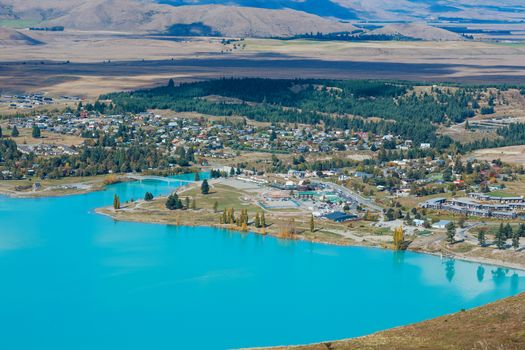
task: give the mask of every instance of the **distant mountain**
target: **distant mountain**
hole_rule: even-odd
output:
[[[293,9],[325,17],[331,17],[346,20],[352,20],[356,19],[378,21],[398,21],[429,20],[441,18],[476,20],[525,20],[525,2],[521,0],[390,0],[154,0],[160,3],[169,4],[176,6],[187,5],[220,4],[273,9]]]
[[[361,19],[375,21],[409,21],[445,19],[460,21],[525,21],[525,2],[521,0],[405,0],[332,0],[343,7],[352,9]]]
[[[291,9],[317,15],[324,17],[332,17],[347,20],[357,19],[359,17],[352,8],[343,6],[335,1],[331,0],[246,0],[156,0],[158,3],[176,6],[189,5],[223,5],[261,8],[270,9]]]
[[[223,36],[244,37],[289,37],[299,34],[310,32],[320,32],[325,33],[351,31],[358,29],[349,23],[342,23],[310,14],[293,10],[274,10],[245,7],[214,5],[205,5],[203,6],[186,6],[176,7],[172,10],[153,20],[154,27],[167,27],[174,35],[183,35],[195,29],[197,34],[209,35],[214,34]],[[145,28],[154,29],[150,27],[145,26]]]
[[[30,36],[13,29],[5,28],[0,28],[0,47],[5,47],[19,45],[37,45],[42,44],[42,42]]]
[[[134,32],[154,32],[159,33],[168,31],[181,35],[209,35],[267,37],[287,37],[308,32],[320,32],[325,33],[357,30],[353,25],[299,11],[288,9],[272,9],[249,7],[214,5],[190,6],[175,6],[157,3],[151,0],[71,0],[67,1],[53,0],[28,1],[24,0],[0,0],[0,7],[8,9],[14,18],[37,20],[48,26],[63,26],[67,29],[125,31]]]
[[[432,41],[456,41],[465,40],[462,36],[444,29],[433,27],[425,24],[417,23],[410,23],[408,24],[390,24],[378,29],[373,30],[368,34],[377,35],[399,35],[405,37],[416,39]]]
[[[37,0],[0,0],[0,19],[25,20],[20,23],[31,20],[46,26],[63,26],[67,29],[125,31],[134,33],[147,32],[161,33],[168,31],[174,34],[185,35],[209,35],[271,37],[288,37],[298,34],[311,33],[350,32],[357,29],[347,22],[351,20],[383,22],[431,22],[437,19],[445,19],[451,22],[468,21],[525,21],[525,5],[522,0],[414,0]],[[432,28],[426,28],[420,36],[427,40],[457,40],[457,36]],[[415,36],[418,27],[388,27],[384,30],[410,31]]]

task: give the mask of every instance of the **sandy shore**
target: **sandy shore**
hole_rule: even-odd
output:
[[[107,183],[107,176],[93,176],[95,177],[81,178],[66,178],[58,180],[51,180],[45,183],[37,190],[20,191],[16,190],[16,185],[27,185],[27,183],[20,184],[20,181],[16,181],[6,180],[0,181],[0,195],[12,198],[34,198],[57,197],[84,194],[104,190],[108,185],[135,180],[124,177],[120,177]]]
[[[190,210],[168,211],[144,209],[142,205],[143,201],[137,201],[120,210],[115,210],[111,207],[97,208],[96,212],[119,221],[135,222],[195,227],[209,227],[232,230],[241,233],[265,234],[282,239],[300,240],[324,244],[347,246],[370,247],[384,249],[390,249],[389,245],[383,242],[364,239],[358,240],[348,238],[334,239],[309,234],[297,234],[290,236],[281,235],[277,226],[270,226],[264,230],[249,227],[247,232],[234,225],[228,225],[214,224],[219,213],[212,213],[203,209],[194,211]],[[461,245],[451,246],[445,243],[445,234],[434,233],[431,243],[427,242],[428,238],[415,237],[407,249],[408,251],[433,255],[446,259],[454,259],[514,269],[525,270],[525,252],[508,249],[503,251],[489,247],[475,247],[469,252],[454,251],[454,249],[462,249]],[[500,255],[500,256],[492,258],[480,254]]]

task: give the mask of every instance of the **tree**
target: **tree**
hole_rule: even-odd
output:
[[[402,226],[399,227],[394,229],[393,236],[393,241],[394,249],[396,250],[400,250],[403,248],[404,242],[404,232]]]
[[[513,231],[512,236],[512,244],[513,248],[518,249],[520,246],[520,232],[518,228],[517,229]]]
[[[183,207],[182,201],[181,201],[176,193],[172,193],[167,199],[166,204],[166,208],[170,210],[173,210],[182,209]]]
[[[260,218],[259,213],[260,212],[257,212],[255,217],[254,222],[256,228],[260,228],[261,226]]]
[[[213,207],[214,212],[216,213],[218,209],[218,203],[219,202],[215,201]]]
[[[39,127],[35,125],[34,125],[32,129],[32,137],[35,138],[40,138],[41,136],[41,131]]]
[[[209,194],[209,185],[207,180],[206,179],[202,182],[201,189],[201,193],[205,195]]]
[[[2,133],[2,129],[0,126],[0,138],[4,137],[3,136]]]
[[[144,198],[145,201],[152,201],[154,197],[152,193],[150,192],[146,192]]]
[[[486,239],[485,232],[484,230],[480,230],[478,233],[478,242],[481,247],[484,247],[486,244]]]
[[[310,221],[310,232],[314,232],[315,230],[315,224],[313,214],[311,214]]]
[[[387,221],[393,221],[394,219],[394,210],[391,208],[389,208],[386,212],[386,217]]]
[[[450,222],[450,223],[446,225],[447,234],[447,243],[448,241],[451,245],[452,244],[455,242],[456,226],[453,222]]]
[[[512,228],[509,223],[507,223],[504,228],[504,234],[506,239],[512,238],[513,232]]]
[[[16,126],[13,126],[13,128],[11,132],[11,136],[13,137],[17,137],[19,136],[19,132]]]
[[[262,228],[266,228],[266,224],[264,211],[263,213],[262,211],[261,218],[261,226]]]
[[[195,173],[194,181],[196,182],[200,181],[200,176],[198,172]]]
[[[192,198],[191,207],[192,210],[196,210],[196,199],[194,198]]]
[[[114,196],[113,202],[113,206],[115,210],[116,210],[120,209],[121,205],[120,201],[120,197],[116,194]]]
[[[185,200],[185,207],[186,209],[190,209],[190,201],[189,197],[186,197]]]
[[[495,237],[495,242],[498,249],[504,249],[506,244],[506,239],[505,230],[503,224],[504,223],[501,223],[498,231],[496,232]]]

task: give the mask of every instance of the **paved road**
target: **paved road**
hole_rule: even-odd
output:
[[[458,241],[468,241],[472,243],[477,244],[477,238],[471,235],[468,235],[468,232],[472,229],[482,224],[478,222],[465,226],[464,228],[460,228],[456,231],[455,240]]]
[[[346,195],[352,198],[358,203],[362,206],[369,208],[375,211],[382,212],[383,209],[372,201],[366,198],[365,198],[358,194],[343,186],[334,183],[328,182],[320,182],[323,184],[333,189],[340,191]]]

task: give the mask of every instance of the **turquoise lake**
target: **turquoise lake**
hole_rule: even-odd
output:
[[[525,272],[407,252],[399,253],[378,249],[342,247],[278,239],[209,228],[192,228],[119,222],[93,212],[95,208],[112,204],[114,192],[124,200],[142,198],[147,190],[156,194],[167,193],[178,184],[149,181],[114,185],[101,192],[57,198],[27,199],[0,198],[0,349],[218,349],[307,343],[358,336],[482,305],[525,290]]]

